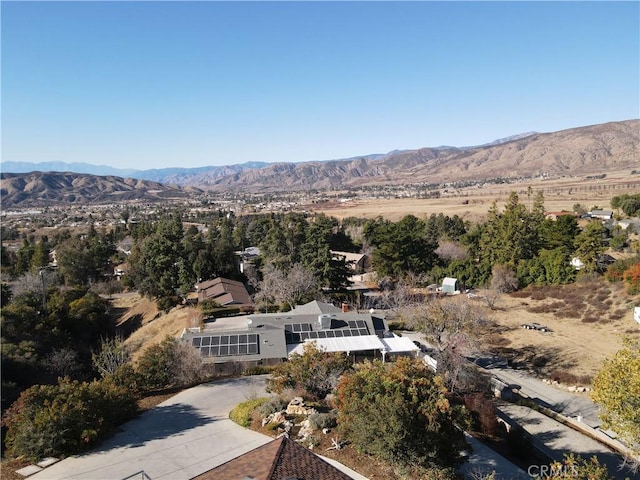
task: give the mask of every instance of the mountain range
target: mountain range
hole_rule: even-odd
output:
[[[79,173],[109,174],[94,178],[93,183],[105,184],[95,188],[94,198],[135,196],[135,192],[153,191],[161,198],[189,194],[188,187],[217,192],[240,190],[247,192],[295,191],[310,189],[331,189],[391,184],[441,183],[460,181],[476,181],[480,179],[574,176],[601,174],[611,170],[640,169],[640,119],[581,127],[549,133],[531,132],[501,139],[481,146],[467,147],[440,146],[410,150],[397,150],[384,154],[374,154],[339,160],[271,164],[255,162],[238,165],[191,168],[172,168],[141,171],[131,170],[122,171],[105,166],[97,167],[86,164],[47,163],[37,164],[1,162],[2,172],[2,202],[22,204],[37,191],[40,199],[54,201],[52,190],[62,188],[69,199],[92,198],[87,192],[88,180]],[[77,174],[31,173],[25,178],[26,172],[73,171]],[[119,176],[138,178],[140,182],[124,179]],[[78,184],[83,184],[85,194],[80,194]],[[159,182],[146,184],[141,181]]]

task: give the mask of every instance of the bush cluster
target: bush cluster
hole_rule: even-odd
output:
[[[6,413],[3,419],[3,426],[7,432],[6,443],[8,456],[24,456],[34,459],[50,456],[58,456],[76,453],[93,445],[115,427],[133,417],[137,411],[136,396],[127,388],[117,385],[110,378],[92,382],[79,382],[66,379],[59,379],[58,385],[36,385],[24,391],[19,398]]]
[[[253,399],[239,404],[229,413],[229,418],[236,423],[244,427],[250,427],[253,417],[253,413],[263,404],[269,401],[269,398],[263,397],[261,398]]]

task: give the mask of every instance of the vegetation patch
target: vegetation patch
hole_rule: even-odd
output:
[[[260,397],[262,398],[252,399],[239,404],[229,413],[229,418],[236,423],[244,427],[251,427],[254,413],[259,407],[271,399],[268,397]]]

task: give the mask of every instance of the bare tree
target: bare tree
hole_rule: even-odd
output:
[[[176,360],[172,366],[172,372],[175,385],[194,385],[202,382],[206,380],[208,375],[198,350],[197,350],[190,345],[182,341],[177,341],[175,347],[175,358]]]
[[[187,310],[186,327],[189,328],[198,328],[202,329],[204,325],[204,316],[201,310],[195,308],[191,308]]]
[[[445,260],[451,261],[452,260],[463,260],[467,255],[467,248],[457,241],[446,240],[441,242],[435,252],[439,257]]]
[[[92,361],[94,366],[98,371],[102,377],[113,375],[119,368],[129,362],[131,358],[130,352],[124,343],[124,339],[118,336],[113,338],[106,339],[102,339],[99,351],[92,353]]]
[[[319,281],[316,275],[299,264],[295,264],[287,271],[279,269],[272,264],[268,264],[263,271],[263,280],[260,284],[260,290],[256,297],[256,301],[263,304],[286,303],[290,308],[294,308],[296,304],[306,299],[310,298],[319,291]]]
[[[46,291],[51,287],[59,285],[59,277],[56,271],[46,269],[42,269],[35,273],[28,272],[16,279],[11,288],[14,298],[27,293],[33,293],[43,298],[43,304],[46,300]]]
[[[79,374],[81,370],[77,352],[70,348],[60,348],[52,351],[44,360],[44,364],[48,370],[60,377],[73,377]]]
[[[408,314],[412,316],[417,327],[437,351],[438,372],[443,374],[450,390],[455,390],[471,386],[469,382],[476,375],[469,370],[475,370],[473,365],[467,362],[466,357],[480,348],[477,332],[481,328],[488,324],[488,319],[483,310],[475,303],[463,296],[435,298],[414,306]]]
[[[514,271],[510,268],[504,265],[495,265],[492,270],[491,287],[494,290],[499,293],[508,293],[517,290],[518,286],[518,280]]]

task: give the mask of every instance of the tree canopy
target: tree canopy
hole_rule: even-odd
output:
[[[627,337],[624,342],[624,346],[612,357],[604,361],[603,365],[593,382],[592,398],[601,408],[601,417],[606,428],[611,429],[638,454],[640,454],[640,342]]]
[[[464,420],[466,410],[455,407],[450,403],[442,377],[435,375],[421,362],[402,357],[393,363],[369,362],[356,365],[355,371],[347,372],[342,378],[337,389],[338,429],[359,451],[369,454],[396,465],[426,467],[432,464],[442,466],[454,466],[459,460],[459,452],[465,445],[463,433],[456,425]]]

